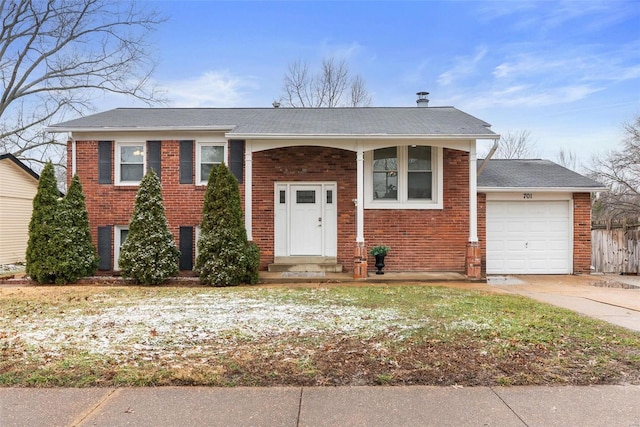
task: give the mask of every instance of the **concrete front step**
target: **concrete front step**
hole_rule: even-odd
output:
[[[268,264],[268,272],[323,272],[340,273],[343,269],[342,264],[338,264],[336,257],[324,257],[302,256],[295,257],[276,257],[273,264]]]
[[[271,272],[327,272],[338,273],[342,272],[343,268],[342,264],[330,263],[297,264],[291,264],[275,263],[268,265],[268,271]]]

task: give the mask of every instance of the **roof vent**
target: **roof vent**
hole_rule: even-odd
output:
[[[428,98],[429,92],[422,91],[420,92],[415,93],[418,97],[416,102],[418,107],[428,107],[429,100]]]
[[[273,108],[280,108],[280,102],[276,100],[272,103]]]

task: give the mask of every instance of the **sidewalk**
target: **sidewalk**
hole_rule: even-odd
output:
[[[214,388],[197,387],[74,389],[38,389],[0,388],[0,419],[3,427],[18,426],[38,427],[43,426],[232,426],[372,426],[606,426],[640,426],[640,386],[544,387],[481,387],[467,388],[413,386],[409,387],[336,387]]]

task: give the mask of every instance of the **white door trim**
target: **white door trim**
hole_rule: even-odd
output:
[[[333,181],[305,181],[301,182],[275,182],[274,187],[274,257],[280,257],[300,255],[292,252],[292,239],[308,238],[310,236],[296,236],[291,234],[292,222],[292,215],[291,210],[295,199],[291,188],[307,187],[319,190],[319,197],[321,204],[321,222],[316,218],[312,219],[319,222],[322,230],[319,254],[307,254],[313,256],[337,257],[337,183]],[[328,194],[329,190],[331,194],[330,200]]]

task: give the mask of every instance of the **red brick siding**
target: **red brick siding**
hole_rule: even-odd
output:
[[[392,249],[386,261],[388,270],[456,271],[464,272],[466,247],[468,239],[468,154],[460,151],[443,149],[444,178],[444,210],[365,210],[365,236],[367,247],[379,244],[390,245]],[[289,182],[304,181],[337,181],[338,227],[338,261],[350,272],[353,268],[353,253],[355,245],[355,208],[353,200],[356,196],[356,164],[354,152],[326,147],[289,147],[253,153],[253,239],[262,249],[261,269],[274,261],[274,182],[279,181]],[[116,186],[112,184],[98,184],[98,141],[77,141],[77,170],[84,188],[93,240],[97,241],[98,226],[128,224],[133,208],[137,186]],[[163,196],[170,230],[179,244],[179,226],[195,226],[199,224],[205,187],[179,183],[179,141],[166,141],[162,142],[162,174]],[[484,206],[482,197],[479,201],[479,236],[484,249]],[[373,270],[374,263],[372,257],[368,262]],[[69,146],[68,160],[71,168],[71,155]],[[240,191],[243,198],[244,189],[241,184]]]
[[[591,200],[590,193],[573,193],[573,204],[574,208],[573,221],[573,270],[574,274],[590,274],[591,269]]]
[[[77,173],[81,180],[86,199],[93,242],[97,244],[97,230],[98,226],[117,225],[127,225],[132,215],[137,186],[117,186],[113,184],[98,184],[98,141],[77,141]],[[162,141],[161,150],[162,166],[162,193],[170,230],[179,246],[179,226],[197,226],[201,220],[202,201],[206,187],[193,184],[179,184],[179,141]],[[71,153],[68,147],[68,170],[71,170]],[[112,181],[114,170],[115,164],[112,164]],[[112,241],[112,256],[113,254],[113,239]]]
[[[481,248],[481,270],[483,275],[487,274],[486,273],[486,203],[486,194],[480,192],[477,197],[478,217],[478,222],[477,227],[479,243]]]
[[[253,153],[253,218],[253,240],[261,249],[261,265],[263,269],[274,260],[274,194],[276,182],[316,181],[337,181],[337,230],[338,260],[348,272],[353,269],[353,253],[355,242],[355,207],[353,201],[356,196],[356,156],[354,152],[332,148],[304,146],[306,147],[288,147]]]
[[[385,259],[386,269],[390,271],[399,270],[430,271],[455,271],[463,273],[465,269],[466,248],[469,236],[468,202],[469,190],[469,168],[468,153],[455,150],[443,149],[444,181],[444,210],[365,210],[365,239],[367,246],[382,245],[390,246],[391,250]],[[368,262],[371,271],[375,263],[370,255]]]

